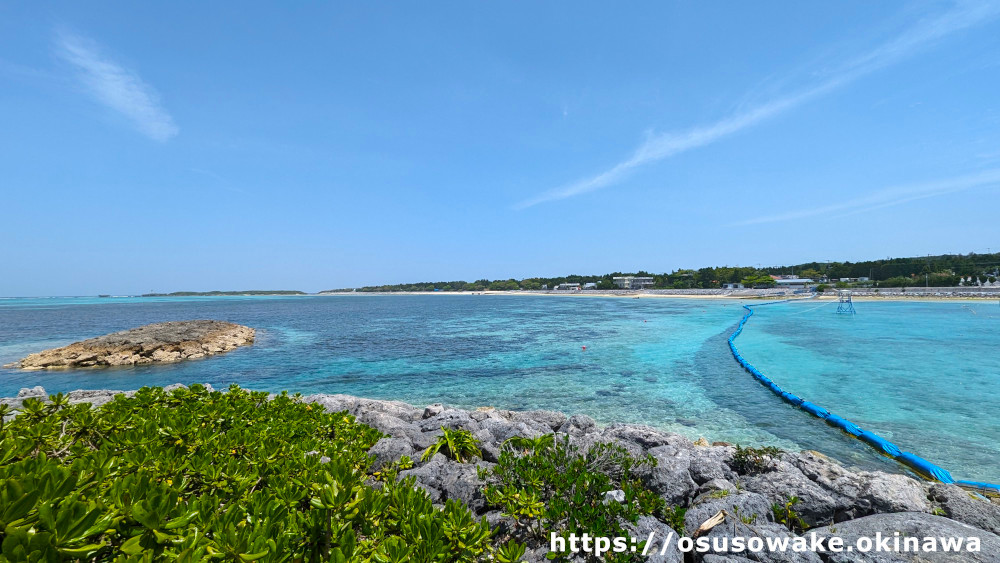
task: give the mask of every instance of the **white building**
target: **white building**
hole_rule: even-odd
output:
[[[617,276],[613,277],[614,284],[620,289],[644,289],[651,288],[654,284],[654,277],[630,276]]]
[[[580,290],[580,283],[563,283],[558,285],[553,289],[558,290]]]
[[[815,283],[814,280],[807,278],[783,278],[774,280],[778,287],[793,289],[800,289],[805,288],[807,284],[811,284]]]

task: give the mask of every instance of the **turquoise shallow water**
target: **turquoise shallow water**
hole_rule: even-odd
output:
[[[993,301],[967,303],[860,302],[858,315],[836,315],[836,303],[798,302],[757,308],[738,342],[742,355],[782,387],[898,444],[947,468],[958,478],[976,478],[996,481],[1000,476],[1000,420],[996,416],[1000,403],[1000,356],[997,352],[1000,305]]]
[[[257,344],[225,355],[187,363],[106,370],[79,370],[39,373],[0,369],[0,397],[26,386],[42,385],[51,392],[85,388],[132,388],[181,382],[236,383],[256,389],[338,393],[404,400],[419,405],[438,401],[466,407],[487,405],[515,409],[541,408],[588,414],[600,421],[642,423],[713,440],[815,449],[858,466],[900,470],[864,446],[778,400],[735,365],[725,341],[742,315],[741,302],[673,299],[558,298],[537,296],[344,296],[319,297],[99,298],[0,299],[0,365],[32,352],[88,337],[158,321],[203,318],[230,320],[259,328]],[[863,303],[854,319],[835,316],[834,307],[808,301],[759,309],[740,338],[741,353],[784,387],[840,414],[953,471],[956,477],[995,480],[1000,428],[990,415],[999,405],[1000,359],[994,354],[1000,310],[996,303]]]

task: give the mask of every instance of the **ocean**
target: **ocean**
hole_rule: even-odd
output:
[[[219,356],[183,363],[122,368],[34,372],[0,369],[0,396],[15,395],[20,388],[41,385],[50,393],[80,389],[132,389],[147,385],[203,382],[221,389],[233,383],[256,390],[346,394],[405,401],[419,406],[439,402],[466,408],[547,409],[591,416],[601,423],[640,423],[711,441],[815,450],[857,467],[898,471],[904,469],[814,418],[780,401],[737,366],[725,342],[743,314],[740,300],[594,298],[506,295],[340,295],[301,297],[51,298],[0,298],[0,365],[33,352],[152,322],[205,318],[236,322],[258,329],[256,344]],[[840,415],[951,471],[956,478],[997,482],[1000,478],[1000,418],[1000,354],[996,354],[1000,313],[998,302],[859,302],[857,316],[836,315],[836,304],[812,300],[758,308],[737,342],[743,355],[782,387]]]

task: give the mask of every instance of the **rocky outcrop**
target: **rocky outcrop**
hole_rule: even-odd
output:
[[[254,343],[255,329],[233,323],[209,320],[193,320],[157,323],[77,342],[69,345],[32,354],[15,363],[5,366],[30,370],[139,365],[144,364],[174,362],[205,357],[229,351],[235,348]]]
[[[398,401],[371,400],[345,395],[317,394],[301,398],[332,412],[346,411],[387,435],[369,450],[377,470],[407,455],[416,464],[399,475],[412,478],[439,504],[454,499],[465,503],[499,533],[513,526],[512,520],[485,502],[477,467],[488,468],[497,462],[502,442],[514,436],[532,437],[555,432],[583,448],[602,442],[612,442],[637,455],[654,457],[656,466],[641,469],[638,477],[671,506],[687,509],[680,529],[672,530],[664,521],[646,516],[625,527],[642,539],[654,530],[656,550],[649,561],[742,562],[816,562],[991,561],[1000,550],[1000,503],[952,485],[933,484],[902,474],[854,470],[813,451],[783,453],[770,465],[750,471],[734,460],[735,447],[721,443],[693,442],[682,436],[639,425],[617,424],[601,427],[588,417],[542,411],[518,412],[486,407],[471,411],[438,404],[420,408]],[[662,541],[670,533],[691,535],[707,520],[721,513],[723,521],[703,534],[719,544],[737,538],[808,539],[811,532],[826,538],[838,536],[849,546],[860,537],[978,537],[982,551],[956,560],[953,554],[904,553],[760,552],[687,554],[684,558],[674,543],[661,551]],[[467,429],[480,440],[484,459],[461,464],[438,453],[423,463],[420,454],[442,434],[441,427]],[[71,402],[105,403],[121,391],[75,391],[67,394]],[[789,507],[809,530],[798,533],[776,518],[774,507]],[[45,397],[44,388],[23,389],[18,398],[0,399],[17,407],[25,397]],[[525,561],[546,561],[547,545],[530,545]],[[601,502],[622,502],[622,491],[609,491]]]
[[[835,526],[819,528],[814,532],[829,543],[830,537],[840,537],[844,546],[856,546],[859,538],[883,539],[883,544],[892,547],[899,541],[900,549],[889,552],[872,550],[860,554],[857,549],[849,553],[822,553],[824,559],[832,563],[859,563],[911,562],[915,563],[960,561],[965,562],[996,562],[1000,553],[1000,536],[982,530],[944,517],[921,513],[904,512],[877,514],[841,523]],[[952,540],[961,539],[966,549],[943,552],[941,544],[937,543],[937,552],[921,548],[929,537],[937,540],[948,539]],[[970,551],[967,547],[969,538],[975,538],[979,540],[978,550]],[[907,539],[916,540],[919,550],[905,544]]]

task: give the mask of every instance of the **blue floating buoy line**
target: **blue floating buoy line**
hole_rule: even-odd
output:
[[[948,471],[912,453],[903,451],[897,446],[874,433],[863,429],[850,421],[832,413],[828,410],[784,390],[744,358],[740,353],[734,342],[754,312],[752,307],[788,302],[794,299],[786,299],[751,305],[742,305],[746,312],[740,321],[736,329],[728,338],[728,344],[733,355],[739,364],[759,382],[786,402],[824,421],[828,424],[865,443],[880,453],[908,467],[925,478],[981,491],[1000,494],[1000,485],[966,480],[955,480]]]

